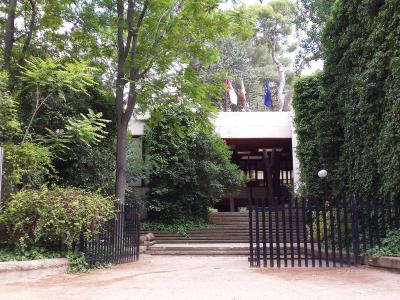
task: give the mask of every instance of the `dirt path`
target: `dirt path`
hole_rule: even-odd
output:
[[[294,300],[299,299],[310,300],[315,299],[362,300],[373,299],[383,300],[400,299],[400,274],[383,270],[369,268],[305,269],[250,269],[245,257],[187,257],[165,256],[149,256],[143,255],[139,262],[116,266],[111,269],[94,271],[88,274],[51,276],[37,281],[5,283],[0,279],[0,299],[38,299],[42,300],[53,299],[132,299],[136,300],[149,299],[189,299],[247,300],[286,299]]]

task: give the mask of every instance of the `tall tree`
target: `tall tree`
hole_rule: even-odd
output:
[[[300,41],[300,50],[296,60],[298,70],[300,71],[312,61],[318,60],[323,58],[323,46],[321,41],[323,29],[331,13],[335,0],[297,0],[296,28],[298,37]]]
[[[183,74],[193,79],[195,71],[190,66],[190,62],[197,59],[203,62],[208,60],[210,55],[209,42],[224,31],[224,25],[227,21],[222,15],[217,13],[219,0],[198,1],[194,0],[143,0],[139,1],[127,0],[117,0],[117,52],[116,101],[117,123],[116,178],[116,197],[123,203],[125,199],[125,190],[127,178],[127,166],[126,151],[128,123],[132,117],[135,108],[141,103],[142,109],[146,109],[149,104],[151,95],[155,93],[160,97],[160,91],[168,89],[169,77],[176,75]],[[173,97],[180,97],[180,84],[182,84],[182,92],[197,93],[195,86],[191,86],[192,92],[188,91],[187,80],[171,80],[178,91]],[[153,85],[157,85],[157,91],[151,89]]]
[[[6,9],[7,17],[4,42],[4,56],[3,61],[4,69],[8,71],[9,71],[11,67],[11,63],[12,49],[14,44],[15,34],[15,22],[16,14],[17,0],[9,0],[9,3]]]
[[[22,65],[26,59],[31,55],[45,57],[47,53],[56,56],[68,54],[65,50],[67,38],[68,28],[69,24],[66,16],[71,15],[74,8],[71,4],[76,1],[70,0],[10,0],[0,3],[0,36],[1,38],[0,45],[3,50],[3,57],[2,64],[5,69],[9,71],[15,71],[17,64]]]
[[[257,37],[268,44],[271,51],[271,57],[274,62],[279,75],[279,81],[277,90],[278,106],[279,112],[283,109],[285,101],[285,95],[284,91],[286,82],[286,78],[285,67],[279,55],[279,50],[285,46],[290,46],[288,39],[292,32],[293,28],[295,13],[295,6],[289,0],[276,0],[255,7],[253,7],[258,17],[256,24],[256,31]]]

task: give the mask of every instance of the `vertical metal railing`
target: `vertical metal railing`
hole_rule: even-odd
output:
[[[301,199],[290,199],[286,201],[275,201],[267,206],[265,199],[250,199],[249,212],[250,258],[251,266],[288,267],[302,266],[309,267],[331,267],[356,266],[361,264],[362,253],[369,249],[380,245],[388,230],[398,228],[400,224],[400,201],[386,201],[371,199],[360,201],[354,196],[349,200],[337,201],[333,202]]]
[[[119,204],[116,205],[116,214],[115,219],[108,221],[100,231],[96,234],[85,240],[84,238],[80,246],[81,251],[85,253],[85,257],[90,267],[100,264],[104,264],[108,263],[115,264],[130,262],[138,260],[139,254],[139,230],[139,216],[136,207],[129,205]]]

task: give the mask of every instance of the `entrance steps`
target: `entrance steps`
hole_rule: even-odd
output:
[[[248,243],[202,243],[198,244],[194,243],[177,243],[173,244],[154,244],[148,247],[145,253],[151,255],[179,255],[202,256],[249,256],[250,252],[250,247]],[[297,245],[291,245],[286,244],[287,250],[287,259],[290,259],[293,255],[293,259],[297,259],[298,255],[298,250]],[[284,258],[284,244],[280,244],[281,254],[280,254],[282,261]],[[266,243],[266,254],[269,258],[270,250],[270,245]],[[260,256],[263,257],[263,249],[260,243]],[[273,245],[274,253],[274,258],[276,258],[276,244]],[[300,249],[301,253],[304,250]]]
[[[238,256],[249,256],[249,245],[246,243],[209,243],[207,244],[203,243],[199,244],[193,243],[182,243],[180,244],[176,243],[174,244],[155,244],[149,247],[145,253],[152,255],[179,255],[202,256],[231,256],[229,255]]]
[[[185,235],[181,235],[172,232],[152,231],[155,237],[154,243],[148,249],[146,253],[154,255],[249,255],[249,217],[247,212],[218,212],[210,214],[211,227],[203,228],[196,228],[191,230]],[[271,232],[272,236],[272,242],[275,242],[277,234],[282,244],[286,236],[286,243],[289,243],[290,231],[289,223],[286,219],[283,227],[283,222],[281,217],[271,216],[271,222],[278,225],[278,232],[275,228]],[[253,216],[253,232],[255,232],[255,216]],[[259,218],[260,230],[262,220],[260,212]],[[266,237],[266,243],[269,243],[269,231]],[[149,231],[142,231],[141,234],[145,234]],[[265,222],[269,222],[268,215]],[[262,236],[260,236],[260,243],[262,243]]]

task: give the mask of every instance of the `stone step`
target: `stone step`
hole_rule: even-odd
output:
[[[159,244],[157,243],[149,248],[145,253],[152,255],[202,255],[209,256],[224,255],[249,256],[250,252],[250,248],[248,243],[206,243],[208,244],[200,243],[181,243]],[[297,256],[297,249],[296,247],[293,248],[294,260]],[[267,244],[266,254],[269,256],[269,244]],[[283,250],[284,244],[280,244],[280,246]],[[260,245],[260,249],[262,253],[262,245]],[[291,247],[287,244],[288,250]],[[276,248],[276,244],[274,244],[274,249]]]

